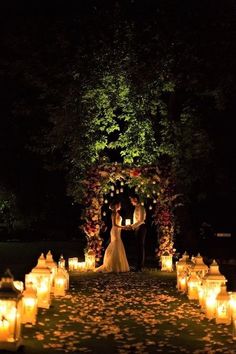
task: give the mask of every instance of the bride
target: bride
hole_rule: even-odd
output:
[[[111,240],[106,250],[104,255],[103,264],[99,267],[95,269],[95,272],[129,272],[129,266],[126,255],[123,243],[121,237],[121,229],[126,227],[121,227],[122,218],[119,213],[119,211],[121,208],[121,203],[116,201],[110,204],[110,208],[112,211],[112,215],[111,217],[112,221],[111,236]]]

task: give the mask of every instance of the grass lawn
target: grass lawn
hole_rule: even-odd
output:
[[[70,290],[65,298],[53,298],[52,305],[49,310],[39,310],[37,325],[33,326],[23,326],[24,347],[21,352],[27,354],[36,354],[89,353],[100,354],[116,353],[125,354],[138,353],[142,354],[155,353],[236,353],[236,342],[232,338],[232,326],[218,325],[206,319],[195,301],[189,301],[186,296],[178,293],[176,289],[175,273],[165,273],[148,269],[142,273],[107,274],[89,273],[71,274]],[[12,262],[13,269],[17,269],[17,264],[28,264],[28,268],[35,253],[42,250],[37,246],[37,251],[30,252],[25,246],[25,251],[21,250],[23,256],[15,259],[16,263]],[[7,262],[7,254],[0,249],[1,264]],[[23,257],[24,252],[28,254],[28,259]],[[11,254],[9,247],[8,261]]]

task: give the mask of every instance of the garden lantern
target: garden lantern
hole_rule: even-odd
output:
[[[22,303],[22,295],[20,291],[15,288],[13,281],[13,277],[9,270],[7,270],[1,280],[0,295],[0,349],[3,350],[17,351],[19,347],[22,343],[21,336],[21,325]]]
[[[231,316],[230,301],[230,297],[228,293],[227,292],[226,287],[225,285],[221,285],[221,289],[217,296],[216,297],[216,322],[217,324],[222,323],[229,325],[231,322]]]
[[[212,264],[211,264],[209,272],[205,275],[203,279],[204,297],[203,302],[204,300],[205,311],[207,318],[211,319],[215,316],[216,304],[216,297],[220,291],[221,289],[221,285],[225,285],[227,280],[226,279],[219,271],[219,267],[215,260]]]
[[[195,272],[201,279],[205,276],[209,269],[207,265],[203,262],[203,258],[202,258],[199,253],[195,258],[194,256],[194,261],[192,267],[190,268],[190,272]]]
[[[36,267],[32,269],[31,273],[27,274],[26,277],[26,283],[28,286],[28,282],[32,282],[34,287],[37,291],[38,303],[38,307],[48,309],[50,306],[51,300],[50,296],[51,288],[51,270],[47,267],[45,258],[43,254],[42,253],[38,260],[38,263]]]
[[[172,255],[162,255],[161,258],[161,271],[166,271],[171,272],[173,269],[173,264]]]
[[[51,271],[51,283],[52,287],[54,283],[54,279],[57,271],[57,265],[53,258],[51,251],[49,250],[46,256],[46,265]]]
[[[180,260],[176,262],[177,280],[177,289],[181,291],[184,291],[186,290],[187,283],[187,279],[189,272],[189,271],[193,264],[189,257],[189,256],[186,251],[180,259]],[[181,280],[181,285],[180,283]],[[184,279],[185,277],[185,281]],[[185,283],[185,287],[184,285]],[[184,290],[183,289],[184,287]]]
[[[34,290],[33,283],[29,283],[31,282],[27,283],[26,288],[23,293],[22,306],[22,322],[23,324],[28,323],[35,325],[38,306],[37,292],[35,288]]]
[[[64,273],[64,270],[60,268],[59,268],[54,280],[54,296],[65,296],[65,292],[67,287],[67,279]]]
[[[77,267],[78,270],[81,271],[85,271],[86,267],[86,263],[84,262],[78,262]]]
[[[78,259],[77,257],[71,257],[73,258],[69,258],[68,261],[69,271],[72,271],[77,269]]]
[[[187,288],[187,279],[188,277],[186,272],[181,272],[178,277],[178,290],[184,293],[186,292]]]
[[[94,270],[95,268],[95,253],[94,251],[90,249],[89,251],[85,253],[85,259],[86,269],[89,270]]]
[[[230,303],[231,313],[233,318],[236,318],[236,292],[231,292],[230,295]]]
[[[187,285],[188,289],[188,298],[191,300],[197,300],[198,298],[198,293],[199,287],[201,283],[201,281],[197,274],[195,272],[191,272],[191,274],[188,279]]]
[[[203,309],[204,303],[204,289],[202,283],[201,283],[198,288],[198,296],[199,304]]]
[[[58,263],[58,267],[61,268],[65,269],[65,260],[63,256],[64,255],[61,255],[59,260]]]

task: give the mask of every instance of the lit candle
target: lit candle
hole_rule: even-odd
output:
[[[172,255],[168,255],[166,256],[161,256],[161,271],[171,271],[173,270],[173,266]]]
[[[202,307],[204,307],[204,290],[202,285],[199,285],[198,290],[198,295],[199,305]]]
[[[126,226],[131,225],[131,219],[127,219],[126,218],[125,223]]]
[[[179,280],[179,290],[183,292],[184,294],[187,288],[186,276],[182,276]]]
[[[54,296],[65,296],[65,293],[67,280],[62,270],[55,276],[54,294]]]
[[[76,265],[78,265],[77,269],[80,271],[84,271],[86,266],[86,263],[84,262],[78,262],[78,264]]]
[[[205,310],[206,316],[209,320],[210,319],[214,318],[215,314],[216,306],[216,298],[215,294],[213,294],[209,296],[206,299],[205,304],[206,302],[206,308]]]

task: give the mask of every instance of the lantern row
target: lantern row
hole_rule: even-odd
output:
[[[21,331],[21,324],[28,324],[35,325],[37,316],[38,308],[49,308],[51,303],[52,295],[56,296],[64,296],[66,291],[69,287],[69,275],[65,267],[65,261],[62,255],[57,266],[50,251],[49,251],[45,258],[43,253],[39,258],[36,267],[34,267],[30,273],[25,275],[25,287],[23,282],[19,281],[15,281],[10,271],[6,271],[0,282],[0,350],[17,351],[22,344]]]
[[[217,324],[221,323],[228,325],[233,324],[233,338],[236,339],[236,292],[227,292],[226,285],[227,279],[220,273],[218,263],[214,260],[209,268],[203,261],[203,259],[200,254],[190,259],[189,255],[185,252],[180,260],[176,262],[177,282],[177,290],[188,295],[189,300],[198,300],[202,312],[204,312],[206,317],[211,320],[214,319]]]
[[[96,256],[94,251],[92,250],[88,250],[90,251],[85,252],[84,257],[85,255],[85,261],[80,262],[78,259],[78,257],[73,257],[68,259],[68,265],[69,271],[75,271],[80,272],[89,271],[93,271],[95,268],[96,260]]]

